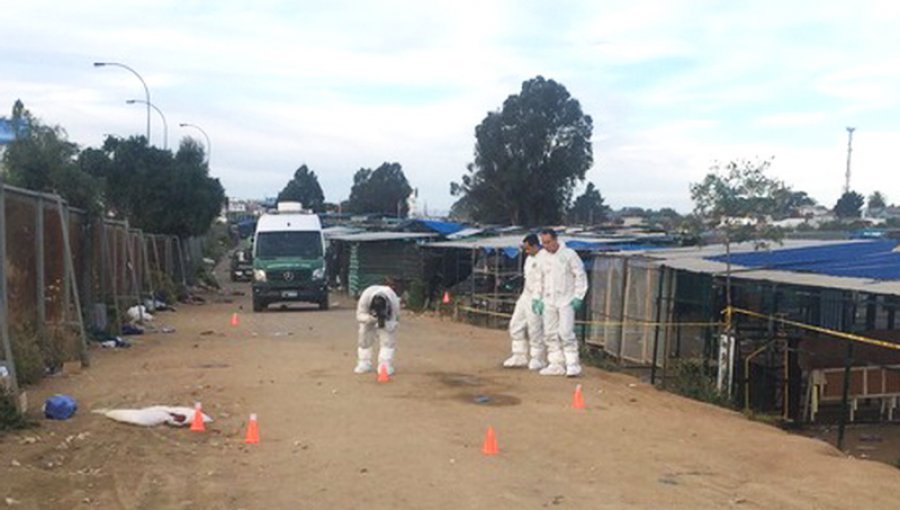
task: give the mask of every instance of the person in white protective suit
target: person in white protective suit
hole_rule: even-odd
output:
[[[579,348],[574,330],[575,322],[575,312],[583,306],[583,301],[587,291],[587,279],[583,263],[577,253],[558,241],[556,232],[551,229],[541,231],[540,237],[545,253],[541,265],[542,273],[542,296],[535,306],[543,313],[544,341],[547,348],[548,365],[540,371],[540,375],[563,375],[575,377],[581,374]]]
[[[523,239],[522,248],[526,256],[523,272],[524,276],[523,290],[515,305],[515,309],[509,324],[509,330],[512,354],[502,365],[507,368],[515,368],[527,366],[531,370],[539,370],[545,367],[545,352],[542,319],[538,308],[538,304],[541,297],[541,270],[540,266],[544,253],[541,249],[537,235],[531,233]]]
[[[372,371],[373,346],[376,335],[380,343],[378,355],[378,367],[384,365],[389,376],[394,373],[393,361],[395,349],[395,334],[399,319],[400,301],[395,292],[388,286],[375,285],[365,289],[359,299],[357,307],[357,319],[359,323],[358,344],[358,362],[353,372],[360,374]]]

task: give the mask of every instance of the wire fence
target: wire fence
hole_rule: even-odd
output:
[[[589,277],[588,306],[577,316],[576,333],[585,348],[600,351],[618,366],[641,371],[651,382],[699,398],[771,415],[791,423],[874,421],[894,421],[900,418],[900,335],[897,318],[900,297],[862,293],[837,288],[809,287],[732,277],[733,308],[727,307],[725,275],[693,272],[666,267],[660,260],[638,254],[600,253],[585,257]],[[443,305],[459,319],[482,327],[506,328],[520,290],[521,275],[510,275],[510,269],[519,267],[515,259],[497,263],[496,254],[472,253],[472,277],[455,286],[452,305]]]
[[[97,329],[118,335],[123,322],[124,311],[135,305],[175,299],[178,288],[192,283],[198,267],[202,262],[202,240],[193,238],[183,241],[174,236],[146,234],[125,222],[108,219],[91,218],[83,211],[68,206],[59,196],[2,185],[0,189],[0,335],[3,345],[0,367],[0,388],[17,395],[19,384],[34,383],[46,374],[59,370],[65,362],[79,360],[85,367],[89,364],[88,343],[91,332]]]

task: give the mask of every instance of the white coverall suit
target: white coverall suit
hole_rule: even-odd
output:
[[[587,279],[583,263],[577,253],[560,242],[560,246],[555,253],[547,252],[542,262],[542,296],[544,303],[543,321],[544,333],[544,341],[547,347],[548,366],[541,371],[541,375],[557,375],[578,376],[581,372],[579,349],[574,329],[575,323],[575,311],[572,305],[574,299],[583,300],[587,292]]]
[[[369,286],[360,296],[357,307],[357,319],[359,323],[358,344],[358,363],[354,371],[358,373],[365,373],[373,370],[372,360],[373,354],[373,345],[376,335],[379,339],[380,345],[378,356],[378,366],[385,365],[389,375],[394,374],[393,361],[395,349],[395,334],[399,318],[400,300],[392,289],[386,286]],[[377,296],[382,296],[387,299],[390,306],[384,328],[379,328],[377,320],[370,312],[371,301]]]
[[[540,250],[536,255],[527,256],[524,265],[524,283],[523,290],[515,305],[515,309],[509,324],[509,333],[511,337],[511,344],[512,356],[503,363],[504,367],[510,368],[527,366],[532,370],[539,370],[545,366],[545,350],[544,346],[542,317],[533,310],[533,301],[541,297],[541,264],[545,255],[544,250]]]

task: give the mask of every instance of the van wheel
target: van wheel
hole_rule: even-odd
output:
[[[324,311],[328,310],[329,308],[329,300],[327,295],[319,301],[319,310]]]
[[[259,299],[255,298],[253,298],[253,311],[256,312],[261,312],[268,305]]]

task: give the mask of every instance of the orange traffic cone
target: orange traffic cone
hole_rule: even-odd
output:
[[[232,317],[230,322],[231,326],[238,326],[239,322],[237,313],[233,313]]]
[[[578,384],[575,389],[572,400],[572,409],[584,409],[585,405],[583,396],[582,391],[582,385]]]
[[[489,426],[486,433],[482,449],[482,453],[489,456],[493,455],[497,455],[499,452],[496,436],[493,427]]]
[[[448,291],[445,291],[443,294],[442,303],[445,304],[450,304],[450,296]]]
[[[257,416],[256,414],[250,414],[249,420],[246,432],[245,439],[245,444],[259,444],[259,434]]]
[[[388,373],[386,364],[381,364],[378,371],[377,382],[381,383],[390,382],[390,377]]]
[[[190,428],[191,431],[200,432],[205,431],[205,424],[203,418],[202,407],[200,402],[196,402],[194,412]]]

